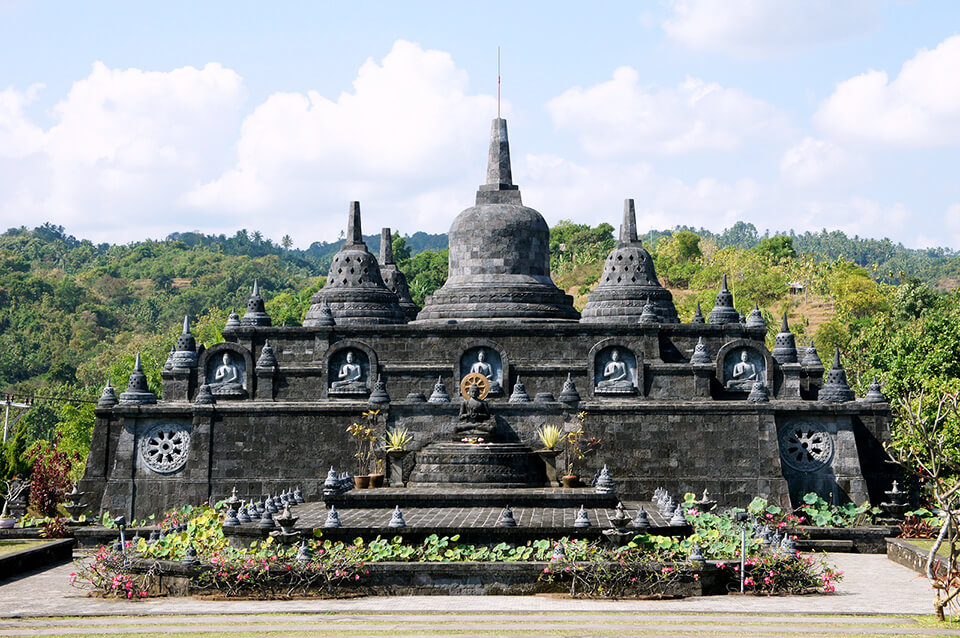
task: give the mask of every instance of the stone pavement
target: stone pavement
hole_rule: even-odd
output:
[[[414,635],[725,635],[806,636],[843,635],[960,635],[960,629],[939,628],[910,615],[931,614],[932,593],[925,579],[879,555],[833,554],[829,559],[846,573],[835,595],[792,597],[719,596],[669,601],[622,601],[576,600],[558,596],[507,597],[503,596],[449,597],[444,596],[275,601],[217,601],[194,598],[149,600],[132,602],[88,598],[68,585],[69,564],[0,584],[0,637],[28,635],[225,635],[349,635],[353,636]]]

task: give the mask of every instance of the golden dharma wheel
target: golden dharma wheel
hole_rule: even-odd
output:
[[[478,373],[470,373],[462,378],[460,385],[461,396],[465,399],[469,398],[469,390],[472,385],[476,385],[479,390],[479,399],[485,399],[488,395],[490,391],[490,385],[489,381],[485,375]]]

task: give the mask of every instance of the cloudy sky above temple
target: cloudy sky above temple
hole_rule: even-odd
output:
[[[335,241],[345,224],[348,201],[361,200],[366,234],[388,225],[402,232],[445,232],[482,183],[490,124],[497,110],[497,45],[502,46],[503,112],[509,121],[514,175],[527,203],[548,219],[618,223],[624,197],[635,198],[640,230],[685,224],[719,231],[742,219],[770,231],[836,229],[863,236],[890,237],[911,247],[960,245],[960,2],[856,0],[666,0],[654,2],[284,2],[105,2],[85,3],[0,0],[0,226],[6,227],[54,222],[79,237],[116,243],[190,230],[232,234],[243,227],[276,240],[289,233],[300,248],[316,240]]]

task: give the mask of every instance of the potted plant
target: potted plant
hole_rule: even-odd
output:
[[[384,470],[384,459],[378,455],[377,443],[381,440],[377,435],[381,413],[379,409],[365,411],[362,416],[367,420],[369,433],[367,439],[369,447],[369,457],[368,464],[372,466],[369,476],[369,487],[374,488],[379,487],[383,487],[385,475]]]
[[[356,451],[354,455],[357,461],[357,471],[354,477],[355,487],[358,489],[364,489],[370,487],[370,466],[373,455],[373,444],[371,440],[375,442],[376,438],[373,428],[355,422],[346,429],[347,433],[354,437],[356,447]]]
[[[577,472],[581,461],[590,453],[600,446],[601,441],[595,437],[587,437],[583,427],[587,412],[581,412],[577,414],[573,429],[567,433],[565,439],[566,473],[561,479],[563,487],[575,487],[579,485],[580,479]]]
[[[560,448],[566,439],[566,435],[563,431],[562,426],[550,424],[543,424],[536,431],[537,436],[544,447],[534,452],[543,460],[548,486],[556,486],[560,484],[558,477],[557,466],[556,460],[562,450]]]
[[[16,476],[5,481],[5,489],[3,509],[0,512],[0,529],[10,529],[15,526],[17,519],[11,512],[11,507],[29,487],[29,482],[18,480]]]
[[[389,483],[391,487],[399,487],[403,485],[402,475],[403,467],[403,460],[409,452],[407,448],[414,438],[407,428],[400,426],[386,431],[385,436],[385,449],[389,463],[388,468],[390,476]]]

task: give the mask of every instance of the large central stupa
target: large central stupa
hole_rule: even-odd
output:
[[[425,301],[425,307],[416,318],[418,322],[483,319],[574,321],[579,318],[571,297],[558,289],[550,277],[549,250],[549,227],[539,212],[522,204],[519,188],[513,184],[506,120],[498,118],[493,121],[486,184],[480,186],[476,196],[476,205],[465,210],[456,217],[449,231],[449,274],[445,284]]]

